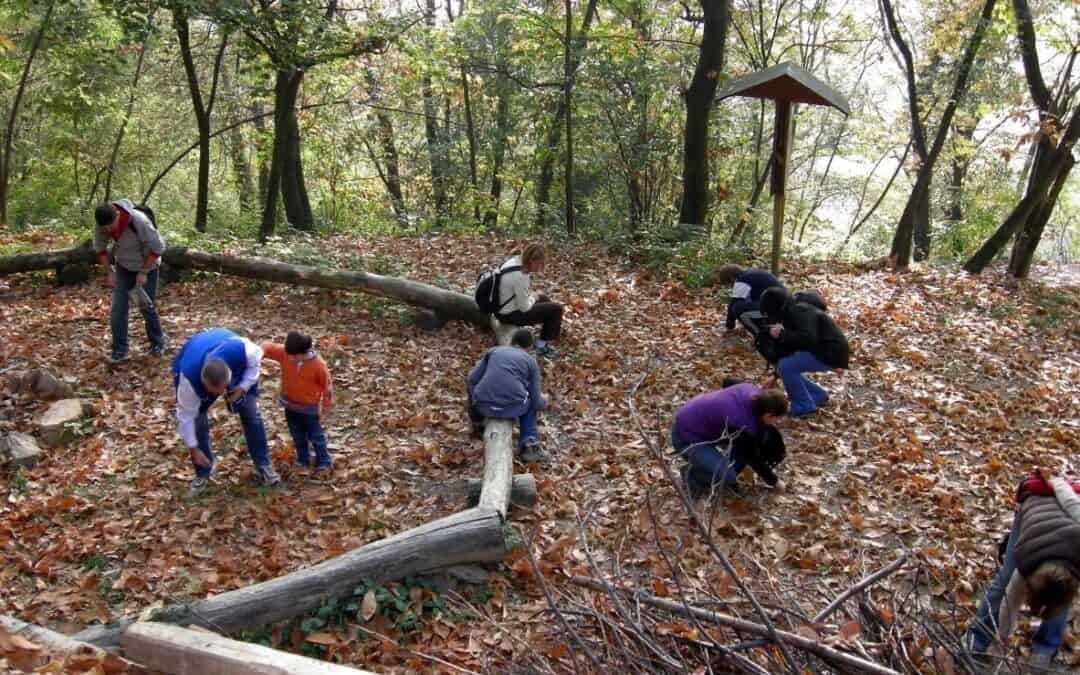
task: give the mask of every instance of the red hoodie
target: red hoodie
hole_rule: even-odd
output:
[[[1050,482],[1037,473],[1033,473],[1031,476],[1023,480],[1017,489],[1016,500],[1017,504],[1022,503],[1028,496],[1054,496],[1054,490]],[[1077,481],[1065,480],[1073,489],[1076,494],[1080,495],[1080,482]]]

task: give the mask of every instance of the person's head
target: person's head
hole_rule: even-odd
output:
[[[732,285],[740,273],[744,272],[743,268],[735,264],[726,264],[721,266],[716,270],[715,275],[717,282],[724,285]]]
[[[1075,597],[1080,580],[1063,561],[1052,560],[1041,563],[1027,579],[1029,590],[1028,603],[1033,613],[1045,620],[1056,615],[1071,605]]]
[[[117,220],[118,213],[116,207],[110,203],[102,203],[97,206],[95,210],[95,219],[97,227],[107,232],[111,232]]]
[[[519,328],[512,334],[511,341],[511,345],[526,350],[530,349],[534,345],[534,340],[532,331],[526,328]]]
[[[787,414],[789,409],[789,403],[786,394],[778,389],[767,388],[760,390],[751,397],[751,412],[759,425],[770,426],[776,425],[783,416]]]
[[[759,452],[764,461],[771,466],[775,466],[781,463],[786,456],[786,446],[781,432],[774,426],[770,424],[763,427],[760,433]]]
[[[525,272],[530,274],[540,272],[544,270],[546,259],[546,252],[543,244],[534,242],[527,245],[523,250],[521,256],[521,260],[522,266]]]
[[[295,331],[292,331],[287,334],[284,346],[287,354],[295,356],[305,354],[312,349],[312,341],[311,337]]]
[[[232,375],[231,370],[225,362],[219,359],[209,359],[204,364],[201,370],[201,377],[203,385],[207,392],[215,395],[219,395],[225,392],[231,379]]]
[[[761,296],[759,303],[760,311],[771,321],[778,321],[781,317],[782,311],[784,306],[792,297],[790,291],[783,287],[775,286],[764,291]]]

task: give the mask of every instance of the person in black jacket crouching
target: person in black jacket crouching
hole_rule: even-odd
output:
[[[761,295],[760,308],[769,323],[769,334],[787,354],[777,361],[777,369],[784,383],[790,403],[790,416],[799,417],[812,414],[830,398],[827,391],[802,374],[848,368],[849,350],[847,340],[837,325],[824,311],[807,302],[797,302],[786,288],[775,287],[767,290]]]

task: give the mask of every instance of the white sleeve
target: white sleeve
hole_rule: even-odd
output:
[[[1029,587],[1018,569],[1011,576],[1006,589],[1004,598],[1001,603],[999,610],[997,635],[1000,642],[998,647],[1003,649],[1007,644],[1017,620],[1020,607],[1028,597]]]
[[[180,375],[176,395],[176,411],[178,423],[178,432],[187,447],[194,448],[198,445],[195,432],[195,422],[201,402],[191,383],[184,375]]]
[[[263,355],[263,351],[260,346],[242,337],[244,344],[247,365],[238,387],[246,392],[257,383],[260,372],[260,365]]]
[[[534,299],[531,294],[530,289],[530,276],[522,271],[513,276],[513,288],[515,293],[513,306],[519,311],[524,312],[529,311],[534,303]]]
[[[1070,484],[1063,477],[1055,477],[1051,481],[1054,490],[1055,496],[1059,504],[1074,521],[1080,522],[1080,496],[1077,495]]]
[[[749,299],[751,294],[751,289],[750,285],[743,282],[736,281],[734,284],[730,294],[730,297],[734,299]]]

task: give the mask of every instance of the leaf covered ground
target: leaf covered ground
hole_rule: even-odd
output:
[[[217,409],[212,422],[213,443],[220,456],[216,488],[193,500],[185,495],[192,471],[175,433],[168,361],[146,358],[143,328],[132,314],[133,363],[119,373],[107,371],[108,294],[98,287],[54,288],[45,274],[0,278],[1,371],[41,366],[78,379],[80,392],[97,410],[70,447],[50,451],[37,468],[0,476],[0,611],[69,633],[91,623],[267,580],[462,508],[462,496],[445,486],[482,473],[482,443],[469,439],[464,414],[464,377],[491,337],[459,323],[430,333],[412,323],[408,309],[368,296],[201,275],[165,286],[158,301],[173,353],[188,335],[214,325],[226,325],[254,339],[278,339],[295,327],[313,334],[335,377],[339,403],[326,421],[336,467],[330,480],[316,482],[286,469],[286,487],[267,491],[246,486],[252,472],[237,419]],[[821,288],[853,345],[852,369],[820,379],[833,393],[831,405],[813,418],[785,422],[788,451],[782,493],[754,483],[710,514],[716,540],[756,590],[809,617],[855,581],[907,551],[920,562],[920,576],[896,575],[872,591],[885,608],[892,590],[915,583],[956,623],[968,615],[995,567],[994,546],[1010,523],[1010,501],[1017,479],[1034,464],[1076,475],[1080,428],[1080,290],[1066,282],[1008,284],[992,274],[980,279],[934,269],[904,275],[798,262],[785,278],[791,288]],[[514,514],[552,588],[565,588],[567,574],[634,574],[660,596],[671,592],[667,555],[679,559],[685,582],[712,596],[722,610],[748,617],[751,612],[688,523],[683,507],[631,420],[627,394],[646,376],[635,402],[653,439],[663,442],[676,405],[732,376],[761,380],[765,369],[743,334],[723,336],[723,289],[690,289],[593,245],[557,247],[538,288],[569,305],[559,358],[543,362],[544,387],[553,403],[541,420],[541,436],[555,461],[536,468],[541,493],[535,511]],[[473,614],[443,610],[438,597],[422,586],[375,589],[349,621],[277,628],[260,639],[378,670],[406,671],[433,667],[419,652],[472,670],[509,663],[526,651],[542,653],[555,665],[568,659],[526,558],[518,556],[496,569],[486,585],[466,592]],[[476,238],[338,238],[303,248],[308,261],[393,274],[465,290],[479,271],[522,243]],[[266,365],[261,403],[275,462],[285,468],[292,451],[282,413],[273,402],[280,379],[275,367]],[[0,432],[29,430],[48,404],[0,397]],[[400,599],[419,620],[405,624],[383,607]],[[1080,644],[1073,630],[1063,650],[1065,663],[1080,663]],[[828,638],[847,620],[839,615],[809,631]],[[789,612],[782,615],[784,628],[801,629]],[[361,626],[390,639],[371,639]]]

